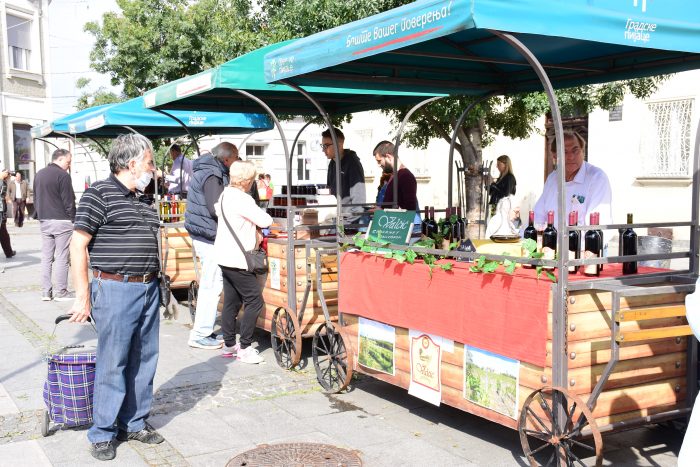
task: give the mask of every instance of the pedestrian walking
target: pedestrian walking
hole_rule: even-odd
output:
[[[13,214],[15,226],[21,228],[23,225],[25,215],[26,203],[28,192],[28,186],[27,181],[23,180],[21,172],[16,172],[15,175],[14,180],[8,182],[8,188],[7,192],[8,202],[11,202],[13,207]]]
[[[0,214],[0,244],[5,255],[9,259],[16,255],[16,251],[12,247],[10,237],[6,227],[7,215],[7,186],[6,182],[9,177],[9,172],[3,169],[0,173],[0,207],[2,211]]]
[[[75,196],[70,175],[67,171],[71,168],[72,154],[66,149],[56,149],[52,155],[52,162],[46,167],[37,172],[34,182],[34,202],[42,236],[41,264],[42,268],[42,300],[49,301],[53,299],[57,301],[72,300],[76,295],[68,290],[69,247],[73,229],[73,223],[76,211]],[[54,293],[52,278],[55,272],[56,293]]]

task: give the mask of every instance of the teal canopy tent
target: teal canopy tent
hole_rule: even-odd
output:
[[[559,88],[681,71],[700,67],[700,2],[681,0],[429,0],[417,2],[301,39],[266,54],[265,75],[268,82],[290,81],[303,86],[323,86],[366,87],[457,94],[484,94],[542,90],[542,85],[535,71],[517,50],[499,37],[498,32],[508,33],[520,41],[541,63],[554,87]]]
[[[188,132],[193,135],[212,134],[237,134],[268,130],[273,127],[271,120],[265,114],[224,113],[192,111],[178,111],[166,112],[176,118],[144,107],[144,98],[140,97],[121,103],[103,105],[86,109],[43,125],[32,128],[31,133],[34,138],[61,136],[67,134],[97,138],[111,138],[130,129],[149,137],[171,137],[180,136]]]
[[[187,110],[214,111],[256,112],[261,110],[260,105],[238,91],[246,91],[263,101],[275,114],[300,115],[318,115],[318,109],[307,99],[294,89],[285,85],[267,84],[263,72],[263,62],[266,54],[287,45],[292,45],[296,41],[288,41],[261,48],[241,56],[209,70],[158,87],[147,92],[144,96],[145,105],[150,108]],[[330,114],[338,115],[379,108],[411,104],[434,95],[420,92],[370,88],[356,89],[329,86],[307,88]]]

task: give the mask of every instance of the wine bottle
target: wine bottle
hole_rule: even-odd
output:
[[[427,236],[432,239],[438,231],[438,225],[434,217],[434,206],[431,206],[429,210],[429,214],[430,216],[428,221],[427,230]]]
[[[554,226],[554,211],[549,211],[547,214],[547,226],[543,233],[542,240],[542,251],[543,255],[542,258],[548,260],[554,260],[556,255],[557,247],[557,232]],[[553,266],[544,266],[544,269],[553,269]]]
[[[534,225],[534,218],[535,216],[534,211],[529,211],[529,218],[528,225],[525,229],[523,233],[523,239],[530,239],[537,242],[537,231]],[[529,264],[523,264],[523,268],[534,268],[534,266]],[[528,252],[523,249],[522,252],[522,256],[526,256]]]
[[[461,241],[465,240],[467,236],[466,234],[467,224],[467,219],[462,217],[462,214],[461,207],[457,207],[457,221],[459,225],[460,231],[460,237]]]
[[[600,234],[597,229],[591,228],[593,229],[587,231],[584,238],[584,259],[590,259],[599,257],[601,250],[601,245],[602,243]],[[589,276],[599,276],[601,269],[599,264],[591,264],[589,265],[585,265],[583,269],[584,275]],[[597,225],[596,217],[595,213],[590,213],[590,225],[593,226]]]
[[[421,223],[421,234],[424,238],[428,236],[427,232],[427,228],[429,221],[429,207],[425,205],[425,214],[424,218]]]
[[[570,230],[568,235],[569,241],[569,253],[568,260],[576,259],[580,259],[580,248],[581,244],[580,239],[580,230]],[[578,223],[578,211],[573,211],[569,213],[569,226],[576,226]],[[569,273],[574,274],[578,273],[579,266],[569,266],[568,269]]]
[[[630,225],[624,232],[622,238],[622,250],[621,255],[626,256],[637,255],[637,235]],[[623,274],[633,274],[637,273],[637,261],[631,261],[629,262],[623,262],[622,271],[623,269]],[[627,224],[633,224],[633,214],[629,213],[627,215]]]
[[[600,236],[600,246],[599,257],[603,258],[604,240],[604,234],[602,230],[599,229],[597,230]],[[596,225],[600,225],[600,214],[601,213],[597,212],[595,213]],[[600,263],[599,268],[602,273],[604,266],[604,265]]]
[[[449,224],[449,238],[450,244],[455,243],[459,243],[461,240],[461,229],[456,212],[456,208],[448,208],[448,214],[446,222],[450,223]]]

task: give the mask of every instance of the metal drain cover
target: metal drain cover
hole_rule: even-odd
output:
[[[271,445],[263,444],[254,449],[242,453],[233,458],[227,463],[226,467],[290,466],[337,467],[359,467],[363,465],[359,456],[353,451],[325,444],[309,443],[283,443]]]

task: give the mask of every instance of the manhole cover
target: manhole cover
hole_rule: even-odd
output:
[[[261,445],[254,449],[245,452],[234,457],[227,463],[227,467],[233,467],[246,466],[250,467],[265,466],[286,466],[341,467],[358,467],[362,465],[361,459],[355,452],[330,445],[311,443],[284,443],[272,445]]]

